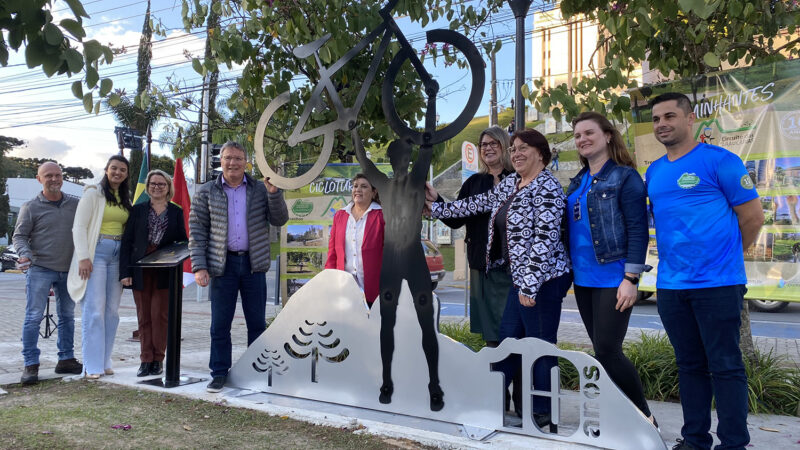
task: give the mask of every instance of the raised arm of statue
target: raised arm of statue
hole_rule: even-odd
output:
[[[356,155],[356,157],[364,173],[373,185],[380,191],[382,186],[388,181],[388,177],[376,167],[374,163],[368,158],[359,134],[357,128],[352,128],[351,134]]]

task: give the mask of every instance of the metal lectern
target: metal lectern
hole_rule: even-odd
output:
[[[138,261],[133,265],[142,268],[162,268],[171,270],[168,315],[168,323],[167,344],[165,362],[164,377],[146,380],[138,383],[170,388],[200,382],[203,378],[180,376],[180,353],[183,279],[182,263],[189,257],[188,244],[184,242],[171,245],[157,250]]]

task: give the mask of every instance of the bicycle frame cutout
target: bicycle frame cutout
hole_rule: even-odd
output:
[[[296,57],[303,58],[313,55],[319,69],[320,79],[312,91],[310,99],[305,105],[298,121],[287,140],[287,144],[291,146],[322,136],[324,140],[323,147],[315,164],[305,173],[297,177],[289,178],[278,174],[269,166],[264,153],[264,133],[269,120],[279,108],[289,102],[290,91],[284,92],[271,101],[262,114],[256,129],[255,142],[257,164],[265,176],[270,178],[271,182],[277,186],[286,189],[295,189],[306,185],[313,181],[326,165],[331,153],[336,131],[346,131],[355,127],[358,115],[368,92],[377,75],[378,66],[385,55],[392,37],[395,36],[400,44],[401,49],[395,57],[408,58],[424,85],[426,94],[430,97],[434,97],[438,91],[438,83],[432,78],[398,26],[391,16],[390,11],[398,1],[394,0],[381,9],[380,14],[384,21],[369,33],[344,55],[328,67],[324,66],[319,56],[319,49],[331,38],[331,34],[293,50]],[[381,40],[377,51],[373,57],[361,88],[354,103],[350,108],[344,106],[331,77],[366,47],[382,34]],[[338,119],[304,132],[303,128],[309,120],[310,113],[323,103],[322,94],[327,89]],[[389,124],[400,136],[408,134],[409,128],[400,125],[390,117]],[[436,30],[427,33],[430,41],[431,36],[441,36],[446,42],[447,32],[457,34],[448,30]],[[425,143],[430,145],[437,143],[434,136],[440,133],[426,133]],[[459,35],[462,39],[461,46],[466,42],[474,49],[474,45],[463,36]],[[480,83],[473,79],[473,90],[477,84],[483,84],[482,77]],[[419,141],[421,136],[412,136],[410,140]],[[462,117],[471,108],[469,104],[462,113]],[[450,137],[445,133],[441,135],[443,141]],[[474,109],[477,109],[478,98]],[[389,115],[397,118],[396,114]]]

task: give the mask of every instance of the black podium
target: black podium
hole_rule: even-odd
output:
[[[155,251],[136,262],[135,266],[143,268],[161,268],[165,270],[171,270],[168,315],[167,345],[165,360],[164,377],[140,381],[139,383],[169,388],[200,382],[203,378],[180,376],[180,355],[183,277],[182,264],[189,256],[188,243],[177,243]]]

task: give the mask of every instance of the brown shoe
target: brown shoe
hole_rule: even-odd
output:
[[[38,382],[38,374],[39,364],[32,364],[34,365],[25,366],[23,373],[21,377],[21,383],[24,385],[29,385],[34,384]]]
[[[60,374],[81,374],[83,370],[83,365],[74,358],[69,358],[71,359],[60,360],[57,364],[55,368],[55,373]]]

